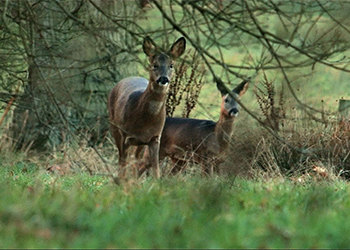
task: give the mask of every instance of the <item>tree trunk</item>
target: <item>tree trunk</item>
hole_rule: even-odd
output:
[[[127,34],[115,29],[108,29],[114,32],[100,32],[98,25],[105,27],[112,24],[105,20],[100,11],[83,1],[57,1],[45,0],[27,7],[28,19],[23,28],[30,37],[26,38],[28,42],[23,46],[27,48],[28,64],[28,83],[24,88],[23,97],[18,100],[18,105],[14,112],[12,132],[16,142],[15,148],[20,149],[30,147],[37,150],[43,150],[69,140],[78,135],[82,135],[92,143],[96,143],[101,141],[109,128],[106,103],[108,92],[117,81],[126,76],[136,74],[136,67],[130,67],[130,60],[126,61],[127,55],[117,50],[123,50],[123,46],[132,46],[132,39],[128,39]],[[114,12],[123,1],[95,1],[101,9],[109,13]],[[120,43],[120,40],[128,41],[129,44]]]

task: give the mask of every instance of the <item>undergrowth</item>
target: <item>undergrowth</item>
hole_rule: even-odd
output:
[[[236,174],[247,174],[252,177],[258,178],[260,176],[279,176],[301,180],[311,178],[324,178],[329,179],[340,178],[349,179],[350,163],[350,121],[339,115],[327,116],[325,112],[318,115],[318,116],[295,110],[295,107],[287,107],[283,101],[283,92],[278,93],[274,84],[265,77],[261,85],[265,88],[255,91],[261,112],[261,124],[257,126],[257,122],[249,117],[235,123],[234,134],[225,167],[226,171]],[[242,124],[250,124],[250,126],[245,126]],[[277,102],[277,96],[280,96]]]
[[[350,121],[340,116],[328,116],[320,113],[318,121],[308,114],[287,105],[286,99],[281,89],[264,74],[263,79],[256,88],[252,87],[259,105],[260,124],[241,110],[240,114],[235,121],[231,143],[226,155],[226,162],[220,166],[220,175],[238,175],[242,177],[258,179],[263,178],[278,177],[302,181],[310,179],[335,179],[340,178],[348,180],[350,176]],[[21,164],[25,163],[33,164],[42,170],[62,175],[80,173],[103,176],[118,176],[118,152],[111,137],[106,136],[103,143],[91,147],[86,140],[88,136],[78,137],[73,140],[53,149],[49,152],[35,152],[28,149],[17,152],[13,152],[13,140],[8,132],[10,128],[9,125],[2,128],[0,140],[1,160],[3,165],[10,164]],[[186,169],[183,176],[202,176],[200,166],[193,166]],[[201,87],[201,80],[193,80],[193,94],[198,95]],[[186,66],[182,65],[182,72],[178,77],[189,78]],[[163,175],[167,175],[171,166],[163,163]],[[129,168],[133,168],[136,162],[131,153]],[[198,64],[188,71],[192,74],[199,66]],[[184,90],[173,92],[176,94],[183,93]],[[138,179],[132,179],[130,183],[138,182]]]

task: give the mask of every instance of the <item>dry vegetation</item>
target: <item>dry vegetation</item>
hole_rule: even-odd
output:
[[[234,134],[232,138],[231,145],[227,153],[227,159],[220,167],[220,175],[234,175],[249,178],[286,178],[303,183],[310,180],[331,180],[337,178],[350,179],[350,161],[349,157],[350,147],[350,122],[340,116],[326,119],[322,122],[313,120],[290,107],[285,106],[283,91],[277,91],[276,85],[264,73],[260,85],[254,89],[256,101],[259,105],[262,124],[253,126],[255,120],[248,116],[238,117],[238,121],[234,125]],[[37,165],[41,168],[60,175],[88,172],[93,175],[107,175],[117,176],[117,149],[108,134],[100,144],[92,147],[88,145],[87,135],[55,148],[46,154],[38,153],[28,150],[23,150],[20,155],[14,156],[13,149],[13,141],[6,131],[10,128],[7,124],[3,129],[0,143],[3,159],[14,164],[23,160]],[[204,71],[199,69],[199,62],[191,67],[184,64],[179,65],[178,72],[178,77],[169,96],[177,96],[167,103],[170,114],[174,114],[176,107],[183,106],[187,114],[181,113],[186,118],[195,105],[202,86],[202,77],[193,78],[193,75],[203,76]],[[201,170],[199,166],[191,165],[181,175],[201,175]],[[167,175],[172,165],[163,162],[163,174]],[[134,168],[135,162],[132,157],[129,166]],[[272,135],[266,127],[273,130]],[[184,80],[188,85],[179,83]]]
[[[83,171],[92,174],[117,175],[117,150],[108,133],[108,116],[105,102],[108,92],[120,78],[136,74],[146,68],[144,55],[140,56],[140,42],[145,35],[150,35],[159,42],[168,43],[175,37],[182,35],[186,37],[190,50],[176,69],[177,75],[172,83],[167,102],[167,114],[171,116],[194,117],[215,117],[218,112],[219,99],[211,93],[210,85],[214,76],[220,76],[227,85],[260,70],[255,83],[249,90],[251,97],[242,99],[243,104],[248,102],[256,104],[256,109],[243,110],[234,125],[234,133],[226,162],[222,166],[221,175],[236,174],[249,177],[273,175],[292,178],[317,174],[348,179],[350,168],[350,128],[349,121],[333,111],[329,112],[330,102],[340,98],[338,94],[348,81],[349,22],[348,17],[349,2],[343,1],[184,1],[137,1],[138,5],[133,1],[67,1],[63,5],[61,1],[42,1],[32,5],[24,1],[3,1],[0,6],[4,13],[2,17],[6,26],[1,31],[1,86],[2,116],[0,120],[1,127],[0,156],[6,162],[27,161],[32,162],[45,169],[63,174]],[[49,150],[34,151],[34,140]],[[199,174],[198,169],[195,165],[182,174]],[[45,24],[60,24],[55,29]],[[51,55],[49,60],[41,55]]]
[[[310,178],[332,179],[338,177],[349,179],[350,161],[349,157],[350,151],[350,121],[344,118],[339,115],[327,118],[323,115],[323,120],[315,120],[292,107],[286,107],[283,98],[283,92],[277,92],[274,83],[264,75],[261,85],[264,89],[259,88],[255,91],[256,99],[261,110],[262,119],[261,126],[244,126],[236,125],[235,132],[231,146],[229,157],[225,165],[226,171],[230,173],[246,175],[257,178],[259,176],[276,176],[285,177],[300,181],[304,181]],[[254,124],[253,120],[248,118],[243,122],[246,124]],[[268,133],[269,129],[275,133]]]
[[[204,83],[204,78],[206,71],[199,57],[196,53],[189,50],[184,57],[184,60],[175,68],[176,72],[175,79],[171,82],[166,103],[166,108],[167,116],[173,117],[178,106],[182,107],[182,116],[187,118],[190,116],[190,112],[195,108],[201,89]]]

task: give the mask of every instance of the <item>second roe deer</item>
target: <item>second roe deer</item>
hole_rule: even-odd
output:
[[[108,105],[111,127],[111,131],[119,152],[120,176],[124,178],[125,172],[125,167],[127,156],[127,150],[130,145],[134,146],[147,145],[150,153],[150,165],[155,168],[155,174],[158,179],[160,174],[159,167],[159,150],[160,138],[164,125],[166,113],[165,108],[165,103],[170,80],[172,75],[174,60],[183,54],[186,46],[186,42],[185,38],[181,37],[173,44],[168,52],[159,51],[152,40],[147,36],[143,43],[143,51],[149,58],[150,63],[149,76],[149,80],[141,77],[131,77],[120,80],[111,91],[108,98]]]
[[[232,125],[239,111],[239,106],[235,98],[229,95],[220,79],[216,78],[217,88],[221,93],[222,99],[219,120],[216,122],[209,120],[167,117],[162,134],[159,155],[159,159],[162,160],[166,157],[170,157],[175,165],[171,171],[173,174],[182,170],[186,165],[190,161],[201,164],[205,172],[211,175],[218,164],[223,161],[222,157],[228,147],[232,132]],[[248,87],[248,81],[245,80],[232,90],[236,98],[240,98],[246,91]],[[140,173],[144,172],[148,166],[147,165],[140,169]],[[147,150],[145,153],[147,158]]]

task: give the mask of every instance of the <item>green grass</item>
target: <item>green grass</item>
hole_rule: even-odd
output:
[[[2,188],[0,199],[0,248],[350,248],[350,243],[347,233],[350,229],[350,225],[347,221],[350,208],[350,189],[349,184],[340,180],[329,182],[297,184],[287,180],[249,180],[217,177],[209,179],[202,177],[165,178],[158,180],[147,179],[142,182],[132,185],[117,186],[104,177],[89,176],[83,173],[63,176],[51,175],[33,164],[20,162],[13,166],[0,166],[0,184]]]

